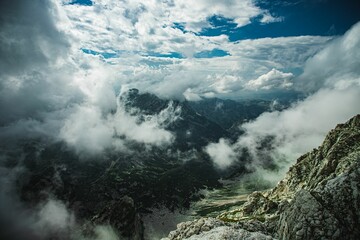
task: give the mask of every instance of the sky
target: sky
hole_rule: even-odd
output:
[[[323,89],[330,90],[358,89],[359,84],[358,25],[359,15],[359,3],[355,1],[335,1],[329,0],[305,1],[203,0],[192,2],[181,0],[118,1],[114,0],[56,0],[44,1],[5,0],[0,3],[1,10],[0,25],[0,110],[1,137],[8,139],[48,136],[55,141],[62,140],[73,146],[80,155],[89,152],[96,154],[108,148],[123,149],[125,144],[115,137],[123,134],[129,139],[158,146],[164,143],[171,143],[174,136],[164,129],[164,116],[173,118],[179,113],[170,106],[157,116],[148,117],[146,122],[139,124],[136,118],[125,113],[123,105],[119,100],[119,96],[131,88],[138,88],[142,92],[151,92],[163,98],[193,101],[215,97],[235,99],[267,98],[274,101],[283,96],[297,96],[310,97]]]
[[[215,96],[227,98],[250,98],[255,95],[264,97],[272,92],[294,90],[290,86],[297,76],[301,74],[306,60],[323,47],[326,42],[344,33],[359,20],[359,3],[355,1],[316,0],[278,1],[245,0],[207,1],[203,0],[193,3],[183,0],[120,1],[110,0],[53,0],[46,4],[52,12],[48,17],[55,27],[46,31],[58,31],[59,39],[52,39],[56,42],[63,38],[63,44],[68,44],[66,53],[76,61],[105,61],[113,75],[110,80],[118,92],[121,85],[126,85],[155,93],[163,97],[191,100]],[[272,76],[277,83],[270,86],[247,84],[250,80],[253,84],[260,77],[269,76],[276,71],[277,75]],[[28,13],[38,10],[43,1],[38,0],[28,8]],[[28,7],[21,1],[15,1],[12,5],[18,4],[21,8]],[[56,49],[43,49],[45,54],[52,54]],[[8,1],[2,1],[3,8],[6,12]],[[61,44],[55,44],[54,48],[61,49]]]
[[[63,1],[61,7],[67,17],[68,25],[63,27],[74,37],[79,49],[84,53],[96,56],[109,63],[123,83],[143,90],[152,92],[163,97],[192,100],[215,96],[234,99],[259,97],[264,98],[273,97],[273,93],[303,90],[292,87],[293,83],[302,72],[305,61],[323,47],[326,42],[343,34],[359,20],[359,3],[355,1],[318,0],[314,1],[258,1],[246,0],[208,1],[202,0],[191,4],[186,0],[170,1],[112,1],[106,0],[83,1]],[[274,83],[263,86],[260,80],[270,76]]]

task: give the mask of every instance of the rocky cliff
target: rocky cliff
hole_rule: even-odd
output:
[[[360,193],[360,115],[357,115],[344,124],[340,124],[327,135],[322,145],[316,149],[300,157],[295,165],[291,167],[285,177],[275,188],[262,192],[255,192],[250,194],[247,201],[236,209],[222,214],[215,218],[203,218],[195,221],[178,224],[177,229],[169,234],[168,239],[284,239],[360,239]]]

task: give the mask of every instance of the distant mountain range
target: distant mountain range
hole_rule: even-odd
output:
[[[148,93],[141,93],[136,89],[131,89],[121,97],[126,102],[127,110],[138,108],[145,114],[153,115],[159,113],[166,108],[172,103],[174,108],[179,107],[181,110],[180,119],[167,127],[167,129],[175,133],[179,142],[186,142],[189,146],[194,147],[204,146],[210,142],[216,142],[222,137],[237,137],[241,132],[238,127],[243,123],[255,119],[261,114],[268,111],[278,110],[282,110],[289,106],[289,102],[285,101],[281,102],[265,100],[246,100],[236,101],[228,99],[210,98],[197,101],[184,101],[159,99],[156,95]]]
[[[165,207],[171,210],[188,208],[191,202],[203,197],[198,194],[199,189],[221,187],[219,179],[224,176],[224,172],[218,171],[213,165],[208,156],[202,149],[211,142],[216,142],[221,138],[236,138],[241,132],[233,129],[239,124],[255,118],[264,112],[272,110],[271,102],[259,100],[238,102],[230,100],[210,99],[194,102],[161,99],[151,93],[141,93],[136,89],[131,89],[120,96],[120,100],[129,114],[139,116],[139,121],[145,121],[142,117],[158,115],[167,109],[171,116],[164,115],[161,123],[163,128],[175,134],[175,142],[166,148],[153,146],[149,149],[142,144],[133,142],[127,146],[133,151],[129,152],[107,152],[93,160],[87,161],[80,160],[78,156],[62,142],[51,144],[44,143],[37,140],[23,142],[18,150],[9,154],[6,168],[24,167],[24,173],[17,182],[17,188],[22,201],[29,206],[35,206],[42,201],[52,196],[66,203],[79,219],[86,223],[85,228],[91,228],[92,224],[109,224],[114,227],[125,237],[132,239],[142,239],[143,229],[141,222],[141,214],[151,214],[151,209],[155,207]],[[245,171],[241,164],[231,170],[238,172]]]
[[[149,93],[140,94],[137,89],[130,89],[129,92],[122,97],[128,112],[134,108],[138,109],[144,114],[151,115],[158,114],[170,105],[175,109],[179,110],[178,118],[174,121],[169,123],[165,128],[176,135],[176,142],[174,147],[184,150],[194,148],[198,149],[206,145],[210,142],[218,141],[222,137],[228,137],[229,133],[222,126],[194,110],[189,102],[182,102],[175,100],[166,100],[158,98],[157,96]]]

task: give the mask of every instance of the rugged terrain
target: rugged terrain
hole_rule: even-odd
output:
[[[360,231],[358,227],[360,222],[360,115],[357,115],[344,124],[340,124],[327,135],[322,145],[310,152],[300,157],[295,165],[291,167],[283,180],[273,189],[250,194],[246,202],[234,210],[222,213],[215,218],[202,218],[194,221],[180,223],[175,231],[172,231],[166,239],[286,239],[360,239]]]
[[[174,141],[166,146],[150,146],[125,139],[127,151],[118,152],[109,150],[100,155],[94,156],[88,159],[83,159],[63,142],[56,142],[39,139],[27,139],[17,143],[17,146],[8,147],[5,143],[0,144],[1,155],[2,159],[0,168],[5,172],[4,176],[13,176],[12,184],[7,183],[8,178],[4,178],[5,183],[14,187],[13,194],[21,203],[24,209],[38,209],[51,199],[55,199],[65,205],[69,212],[73,213],[77,220],[77,224],[90,234],[94,226],[103,225],[110,226],[127,239],[142,239],[144,234],[144,226],[143,219],[159,209],[164,208],[170,211],[188,209],[193,202],[203,198],[198,190],[222,187],[219,178],[229,176],[233,172],[240,173],[245,170],[241,161],[228,172],[217,170],[203,149],[209,142],[216,142],[221,138],[231,137],[235,133],[223,127],[225,122],[218,121],[218,123],[199,113],[186,101],[165,100],[148,93],[141,93],[136,89],[131,89],[121,96],[119,100],[127,113],[137,118],[139,123],[149,118],[157,118],[161,127],[174,134]],[[229,100],[222,108],[229,115],[223,120],[230,125],[235,125],[234,118],[230,114],[232,109],[237,109],[241,108],[244,115],[251,119],[257,117],[262,111],[270,110],[270,102],[262,101],[255,101],[251,104],[233,101]],[[205,101],[204,103],[198,102],[198,109],[202,110],[201,105],[206,105],[207,112],[216,111],[216,102]],[[65,239],[72,232],[51,234],[52,239]]]

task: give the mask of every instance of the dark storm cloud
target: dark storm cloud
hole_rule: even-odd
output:
[[[64,79],[60,81],[58,77],[59,73],[52,72],[54,67],[60,58],[65,58],[70,46],[63,33],[57,29],[55,21],[57,18],[57,10],[52,1],[40,0],[29,1],[19,0],[5,0],[0,2],[0,123],[1,125],[24,118],[37,117],[40,111],[47,111],[65,100],[60,96],[60,91],[64,89]]]
[[[42,0],[34,0],[30,1],[22,0],[2,0],[0,3],[0,57],[0,68],[1,74],[17,74],[20,72],[25,73],[28,71],[38,70],[50,61],[54,61],[60,55],[65,54],[68,44],[62,33],[58,31],[55,25],[56,14],[56,10],[53,5],[52,1]]]

